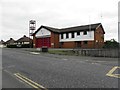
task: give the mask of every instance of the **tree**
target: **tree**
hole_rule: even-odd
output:
[[[104,47],[102,48],[119,48],[119,44],[116,40],[115,42],[115,39],[110,39],[112,40],[107,41],[104,43]]]

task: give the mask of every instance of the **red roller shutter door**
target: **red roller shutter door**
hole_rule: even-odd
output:
[[[40,48],[41,46],[41,39],[40,38],[36,38],[36,45],[35,43],[36,47],[36,48]]]
[[[36,41],[36,48],[39,48],[43,46],[47,46],[48,48],[51,47],[50,37],[46,37],[48,38],[37,38]]]

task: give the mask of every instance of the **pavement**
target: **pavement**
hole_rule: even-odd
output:
[[[15,77],[10,73],[7,71],[3,70],[2,75],[2,88],[33,88],[29,86]]]
[[[3,87],[6,87],[13,88],[13,86],[20,88],[18,87],[27,88],[33,87],[31,85],[27,83],[22,80],[20,80],[14,75],[18,73],[21,75],[38,84],[46,88],[118,88],[118,82],[119,78],[108,76],[106,75],[110,70],[116,66],[118,66],[118,60],[117,58],[113,58],[95,57],[91,57],[73,56],[57,55],[42,53],[34,53],[32,52],[19,49],[11,49],[3,48],[2,51],[2,60],[3,80],[2,78]],[[116,74],[119,74],[116,72],[115,70]],[[8,82],[9,80],[10,82],[10,83]]]

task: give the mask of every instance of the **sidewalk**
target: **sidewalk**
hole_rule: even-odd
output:
[[[27,85],[22,82],[21,82],[14,77],[8,73],[4,71],[2,71],[2,88],[29,88],[31,87]]]

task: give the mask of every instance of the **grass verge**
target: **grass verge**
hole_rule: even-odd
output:
[[[48,53],[52,54],[65,55],[75,55],[75,52],[72,50],[48,50]]]

